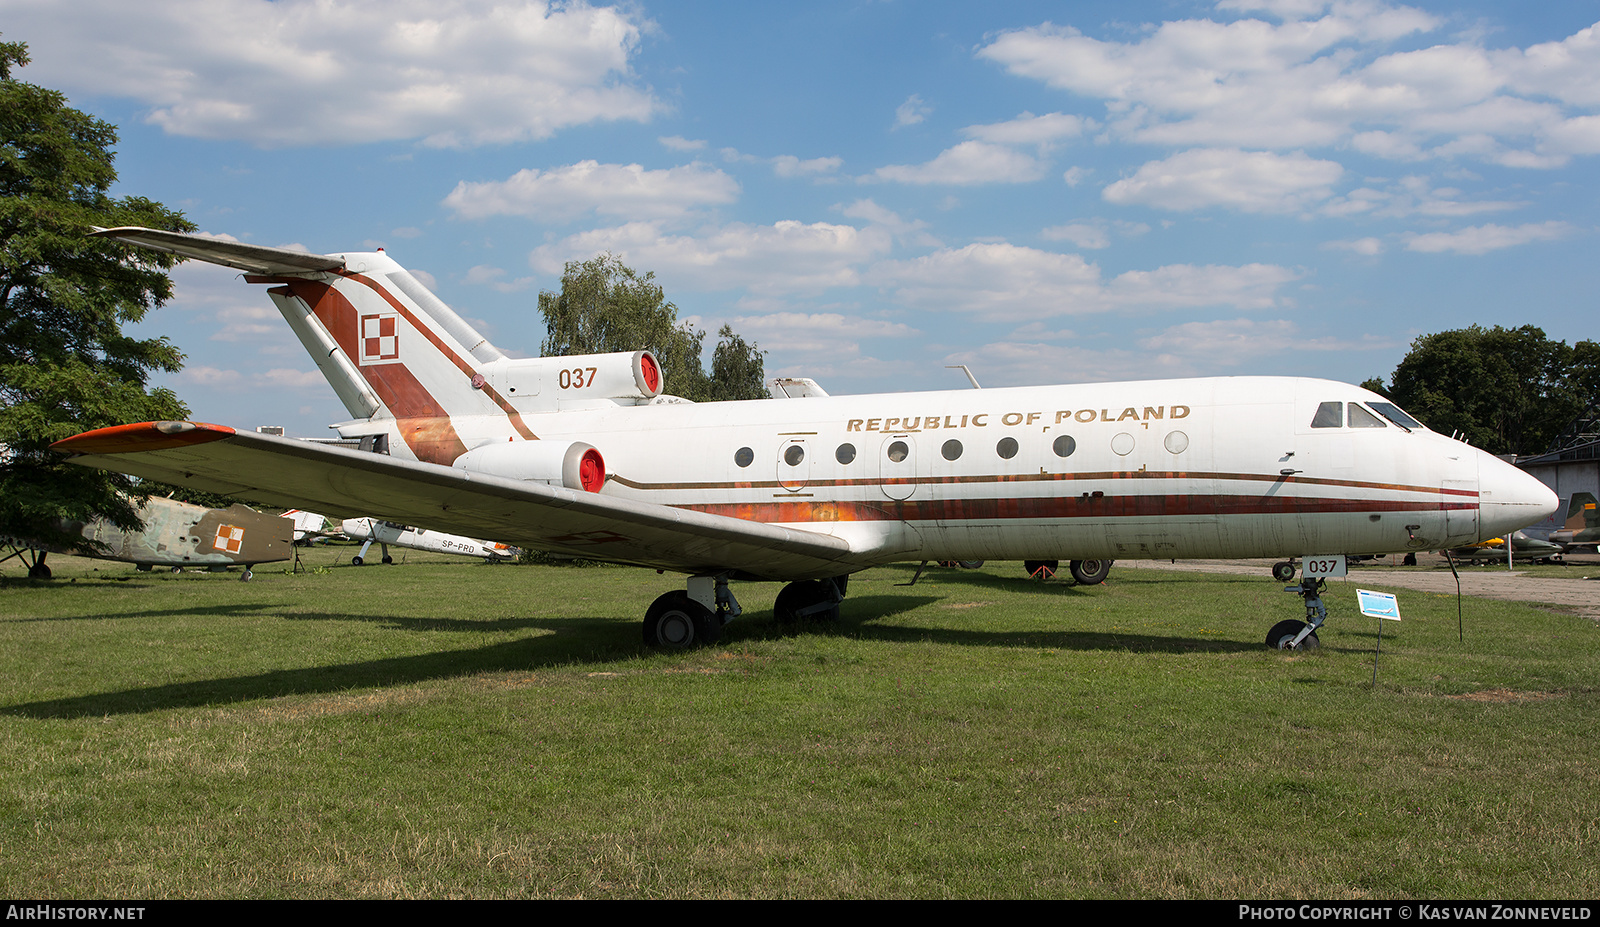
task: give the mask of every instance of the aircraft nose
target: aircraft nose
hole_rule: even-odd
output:
[[[1559,507],[1559,499],[1556,494],[1534,477],[1492,455],[1479,451],[1480,527],[1484,538],[1500,536],[1543,520]]]

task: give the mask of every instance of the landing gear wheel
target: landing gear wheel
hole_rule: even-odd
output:
[[[675,590],[658,597],[647,611],[643,626],[643,642],[648,646],[684,649],[712,644],[721,636],[721,621],[714,613],[689,597],[687,591]]]
[[[835,622],[839,616],[838,602],[828,584],[833,584],[841,599],[844,592],[845,579],[840,580],[809,580],[790,583],[781,590],[774,603],[774,618],[779,625],[793,625],[803,620],[815,622]],[[816,608],[825,603],[830,603],[828,608]]]
[[[1272,565],[1272,575],[1274,579],[1280,582],[1286,582],[1294,580],[1296,569],[1292,561],[1282,561]]]
[[[393,557],[389,555],[382,556],[382,563],[388,565],[386,564],[391,564],[394,562]]]
[[[1279,650],[1288,649],[1290,644],[1306,625],[1303,621],[1289,619],[1282,621],[1274,625],[1267,635],[1266,644],[1269,648]],[[1302,641],[1297,649],[1302,650],[1316,649],[1321,645],[1315,630]]]
[[[352,565],[356,566],[360,566],[364,564],[363,558],[359,556],[354,556],[351,561]]]
[[[1070,562],[1070,570],[1073,577],[1076,582],[1083,585],[1096,585],[1104,582],[1109,574],[1113,561],[1109,560],[1089,559],[1091,560],[1075,560]]]
[[[241,573],[241,582],[249,582],[253,576],[253,571],[248,567]]]
[[[52,571],[45,563],[37,563],[29,567],[27,576],[31,579],[38,579],[47,580],[52,578]]]
[[[1059,569],[1059,561],[1053,560],[1026,560],[1023,567],[1031,577],[1042,580],[1051,579]]]

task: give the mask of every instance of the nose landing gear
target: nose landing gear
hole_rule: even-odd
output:
[[[1284,650],[1310,650],[1321,646],[1315,631],[1326,622],[1327,611],[1319,596],[1326,583],[1322,578],[1304,578],[1298,586],[1285,587],[1285,591],[1300,595],[1304,600],[1306,615],[1305,621],[1289,620],[1279,621],[1267,634],[1266,645],[1270,648]]]

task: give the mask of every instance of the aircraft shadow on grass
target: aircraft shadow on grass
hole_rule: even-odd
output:
[[[526,671],[583,660],[632,659],[638,657],[636,630],[609,618],[542,617],[479,621],[315,614],[283,615],[285,620],[375,621],[412,631],[540,629],[552,633],[480,647],[330,665],[276,670],[255,674],[135,688],[0,707],[0,713],[40,720],[137,714],[183,708],[210,707],[260,699],[402,685],[481,673]],[[1113,632],[1038,631],[975,631],[895,625],[892,618],[940,600],[932,596],[872,595],[852,598],[850,614],[836,623],[778,629],[779,634],[837,634],[885,642],[927,642],[967,646],[1040,648],[1062,650],[1110,650],[1140,653],[1232,652],[1259,649],[1260,644]],[[754,612],[728,626],[725,643],[772,635],[775,629],[768,612]],[[187,614],[217,609],[171,609],[144,615]],[[240,613],[262,610],[252,605],[233,609]]]

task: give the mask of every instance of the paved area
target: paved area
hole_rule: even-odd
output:
[[[1468,596],[1548,604],[1600,621],[1600,558],[1572,559],[1565,571],[1572,577],[1529,576],[1519,571],[1508,571],[1503,565],[1459,567],[1462,593]],[[1333,583],[1346,582],[1355,585],[1391,586],[1442,594],[1455,594],[1455,579],[1447,568],[1429,569],[1432,564],[1443,564],[1443,559],[1433,555],[1423,555],[1419,567],[1412,568],[1369,563],[1350,567],[1348,579],[1329,581]],[[1170,563],[1166,561],[1118,560],[1113,570],[1151,569],[1246,574],[1270,579],[1271,559],[1256,560],[1193,560]]]

